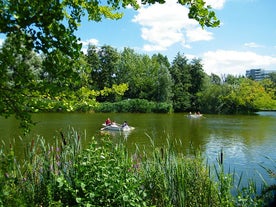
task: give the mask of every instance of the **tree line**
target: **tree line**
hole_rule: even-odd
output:
[[[90,72],[88,75],[90,82],[89,88],[96,90],[103,90],[112,86],[126,84],[125,92],[122,94],[113,93],[109,94],[101,94],[95,98],[99,103],[106,102],[116,102],[124,100],[141,99],[157,103],[166,103],[171,105],[171,110],[177,112],[200,111],[204,113],[250,113],[264,109],[275,109],[275,80],[275,74],[271,74],[269,78],[259,82],[247,78],[243,76],[226,75],[223,77],[213,74],[209,75],[204,72],[201,60],[197,58],[190,60],[183,54],[177,53],[171,64],[167,57],[159,53],[151,56],[144,54],[139,54],[130,48],[125,48],[120,52],[110,46],[106,45],[98,48],[94,45],[90,45],[85,56]]]
[[[53,58],[30,50],[23,46],[19,47],[20,43],[14,44],[15,39],[11,36],[4,43],[0,50],[1,79],[0,84],[1,98],[0,103],[2,116],[8,116],[14,113],[20,120],[29,120],[29,112],[54,111],[92,111],[145,112],[191,112],[199,111],[203,113],[250,113],[260,110],[275,109],[276,91],[276,81],[275,74],[271,73],[270,78],[258,82],[242,76],[227,75],[223,77],[213,74],[209,75],[205,73],[200,59],[189,60],[185,55],[178,52],[171,63],[166,56],[159,53],[154,55],[140,54],[129,48],[125,48],[121,51],[107,45],[101,46],[89,45],[87,53],[74,60],[58,53]],[[59,70],[55,69],[58,64]]]

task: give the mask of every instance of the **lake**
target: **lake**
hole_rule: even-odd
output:
[[[127,147],[131,150],[135,149],[136,145],[141,146],[149,146],[151,138],[157,147],[166,144],[167,140],[178,140],[182,142],[181,149],[184,153],[189,154],[191,146],[200,149],[202,153],[209,163],[217,163],[218,154],[223,150],[224,158],[224,165],[226,169],[235,170],[237,174],[243,173],[243,178],[252,178],[260,181],[259,173],[261,173],[269,183],[275,183],[275,179],[270,178],[260,165],[267,167],[275,171],[276,167],[276,112],[260,112],[255,115],[205,115],[200,119],[188,119],[185,113],[169,114],[147,114],[113,113],[50,113],[34,114],[33,119],[36,123],[31,132],[27,137],[22,137],[23,141],[19,141],[19,136],[22,132],[18,128],[18,122],[12,118],[6,119],[0,117],[0,135],[1,145],[9,146],[10,140],[15,140],[16,144],[15,148],[20,151],[32,139],[36,138],[38,134],[42,136],[49,142],[53,142],[55,137],[60,139],[59,130],[66,131],[69,126],[87,135],[84,144],[89,143],[89,139],[93,136],[97,137],[101,135],[100,130],[104,121],[109,117],[113,121],[120,123],[127,121],[129,125],[135,127],[133,131],[125,133],[121,132],[115,132],[109,133],[115,141],[125,139]]]

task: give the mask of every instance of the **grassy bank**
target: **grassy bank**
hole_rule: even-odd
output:
[[[36,137],[26,148],[25,157],[20,159],[16,156],[12,146],[1,149],[0,154],[1,159],[0,168],[0,206],[121,206],[155,206],[166,207],[175,206],[179,207],[188,206],[266,206],[273,200],[273,190],[275,186],[264,186],[263,193],[257,195],[255,181],[248,182],[248,187],[241,189],[234,185],[233,176],[230,172],[226,174],[221,163],[214,168],[206,164],[198,151],[188,157],[177,151],[175,146],[181,146],[180,142],[169,143],[161,148],[155,146],[153,142],[150,151],[138,148],[134,154],[129,154],[123,143],[114,143],[107,137],[92,138],[89,148],[82,149],[81,142],[84,137],[72,129],[65,133],[61,132],[54,145],[48,145],[42,137]],[[238,194],[231,193],[234,188]]]

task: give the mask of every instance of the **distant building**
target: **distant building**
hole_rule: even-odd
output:
[[[254,69],[246,70],[246,77],[249,78],[253,79],[254,80],[262,80],[266,78],[268,78],[270,73],[276,72],[275,70],[266,70],[262,69],[258,68],[260,69]]]

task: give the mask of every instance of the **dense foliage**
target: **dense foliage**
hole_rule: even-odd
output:
[[[0,206],[87,206],[157,206],[161,207],[176,206],[184,207],[199,206],[212,206],[216,207],[227,206],[265,206],[272,198],[272,193],[276,186],[264,186],[263,193],[259,194],[255,191],[257,186],[252,183],[242,189],[236,188],[232,179],[234,175],[225,173],[221,164],[212,171],[210,166],[206,166],[200,154],[196,153],[187,157],[177,150],[181,147],[181,143],[175,142],[158,148],[154,144],[142,151],[138,147],[135,152],[129,153],[124,143],[114,143],[106,137],[92,138],[87,149],[82,149],[82,141],[85,137],[74,130],[60,133],[61,137],[52,145],[46,143],[42,137],[36,137],[26,148],[25,157],[19,157],[12,147],[5,149],[0,149]],[[237,195],[232,195],[230,190],[237,190]]]

